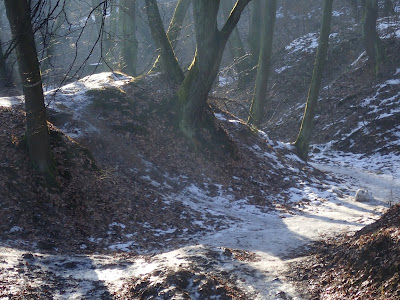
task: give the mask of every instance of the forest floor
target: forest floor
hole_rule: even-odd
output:
[[[397,165],[400,158],[394,155],[374,157],[374,164],[370,163],[372,158],[319,146],[307,164],[298,159],[291,145],[270,140],[264,132],[255,131],[239,119],[221,110],[215,110],[216,120],[226,130],[236,146],[236,160],[219,147],[195,148],[181,137],[173,122],[167,99],[173,99],[174,88],[159,88],[163,81],[158,75],[134,81],[116,74],[101,73],[64,87],[55,98],[48,92],[50,119],[56,127],[51,126],[51,138],[58,170],[57,181],[50,190],[31,167],[23,142],[24,114],[18,107],[19,98],[2,98],[2,107],[0,144],[4,154],[0,163],[1,221],[0,297],[7,299],[150,299],[157,296],[161,299],[306,299],[323,294],[330,295],[343,290],[343,283],[321,279],[332,275],[339,281],[338,268],[332,268],[332,258],[343,257],[343,253],[365,257],[356,246],[353,254],[341,243],[358,245],[360,234],[354,235],[356,231],[373,222],[392,204],[398,201],[400,183]],[[368,188],[375,198],[365,203],[355,202],[354,196],[358,188]],[[360,290],[370,288],[376,293],[376,281],[359,275]],[[375,257],[371,254],[370,264],[377,265]],[[396,216],[398,209],[396,205],[390,214]],[[393,232],[388,230],[381,233],[390,236]],[[383,227],[392,225],[381,221]],[[305,288],[312,283],[312,289]]]
[[[24,142],[24,114],[21,97],[0,97],[0,295],[0,299],[312,299],[398,299],[400,248],[399,238],[400,212],[399,97],[399,41],[392,36],[384,41],[391,62],[385,65],[378,77],[372,78],[364,55],[345,50],[352,47],[353,34],[346,32],[332,37],[343,41],[334,48],[327,66],[333,68],[338,55],[346,61],[330,77],[322,91],[316,126],[315,142],[308,164],[298,159],[292,145],[275,140],[291,141],[297,130],[305,99],[307,77],[303,68],[312,64],[315,35],[308,35],[292,43],[277,61],[271,92],[282,113],[272,112],[263,128],[268,134],[250,127],[242,119],[246,115],[238,108],[233,115],[221,109],[251,93],[251,88],[239,94],[230,85],[217,88],[211,98],[217,125],[225,131],[234,145],[232,150],[214,142],[207,131],[201,132],[201,138],[188,141],[182,137],[175,123],[173,106],[176,89],[158,74],[134,79],[115,73],[96,74],[46,93],[49,115],[51,144],[58,170],[54,182],[47,182],[31,167]],[[371,195],[368,202],[355,202],[357,189],[367,189]]]

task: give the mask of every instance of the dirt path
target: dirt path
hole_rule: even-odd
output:
[[[28,245],[23,241],[4,241],[0,243],[0,299],[16,299],[23,294],[42,299],[110,299],[114,298],[131,299],[157,295],[163,299],[189,299],[208,299],[214,297],[222,300],[227,294],[244,299],[302,299],[284,275],[288,270],[289,263],[297,259],[312,242],[342,234],[349,234],[376,220],[388,205],[388,201],[397,202],[400,191],[399,172],[396,167],[400,162],[398,157],[365,157],[326,150],[314,155],[310,163],[320,170],[333,173],[325,180],[310,179],[306,183],[300,175],[301,171],[289,165],[284,166],[274,152],[265,152],[256,144],[248,146],[263,159],[271,159],[277,167],[269,172],[281,172],[285,168],[291,168],[291,177],[283,178],[296,183],[290,189],[279,194],[269,195],[268,181],[261,182],[261,187],[255,185],[253,189],[265,189],[265,196],[270,203],[284,203],[288,198],[291,205],[279,205],[272,211],[264,206],[251,205],[250,196],[239,199],[235,198],[231,188],[210,180],[206,182],[192,182],[189,177],[183,176],[174,177],[158,171],[157,166],[147,166],[148,162],[128,148],[122,148],[123,155],[115,159],[108,153],[115,153],[116,146],[123,145],[124,137],[118,136],[113,140],[103,139],[103,159],[120,168],[144,167],[143,173],[136,175],[150,182],[163,204],[178,203],[198,213],[191,223],[199,224],[200,231],[188,234],[188,228],[175,236],[170,235],[179,229],[174,227],[161,230],[145,224],[159,243],[167,245],[170,239],[179,238],[185,241],[182,247],[163,251],[145,250],[135,238],[136,228],[129,228],[130,232],[118,244],[104,244],[104,252],[87,255],[59,255],[56,250],[51,254],[40,252],[35,244]],[[112,135],[93,118],[94,125],[86,122],[82,127],[80,109],[86,105],[83,86],[70,85],[70,94],[65,91],[64,96],[76,100],[68,102],[68,98],[53,105],[73,114],[73,122],[69,122],[70,128],[65,127],[67,132],[92,135],[93,127],[102,134]],[[353,196],[358,188],[366,188],[373,193],[375,200],[367,203],[356,203]],[[126,225],[117,220],[108,226],[124,229]],[[285,161],[294,160],[293,154],[286,154]],[[232,182],[246,180],[232,175]],[[169,190],[166,186],[175,184],[180,188]],[[289,147],[271,143],[272,147]],[[11,230],[17,231],[22,229],[14,226]]]
[[[376,194],[376,201],[369,203],[356,203],[351,197],[344,195],[332,201],[320,200],[299,208],[296,213],[278,212],[264,212],[260,209],[240,201],[233,202],[221,191],[218,196],[210,197],[202,190],[194,185],[191,185],[179,195],[171,195],[167,197],[176,197],[194,209],[204,211],[215,216],[222,215],[226,217],[225,228],[210,231],[179,249],[154,255],[146,253],[139,255],[121,253],[116,255],[53,255],[19,250],[14,246],[2,245],[0,260],[0,296],[7,297],[25,290],[44,298],[52,296],[56,299],[108,299],[119,293],[125,281],[130,278],[152,278],[147,284],[148,288],[158,282],[165,282],[169,276],[179,274],[184,271],[194,278],[200,274],[212,274],[227,284],[238,288],[250,299],[300,299],[293,287],[284,277],[288,265],[298,253],[305,249],[313,241],[333,236],[340,233],[350,233],[377,219],[385,209],[385,200]],[[319,168],[332,171],[351,180],[337,185],[337,190],[344,189],[346,185],[359,185],[375,191],[370,183],[377,183],[377,178],[389,184],[396,181],[387,181],[387,174],[374,174],[373,181],[365,181],[365,172],[358,173],[347,167],[334,168],[328,165],[314,164]],[[195,296],[197,291],[195,286],[187,287],[188,293]]]

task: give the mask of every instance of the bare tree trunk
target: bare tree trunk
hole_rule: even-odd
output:
[[[162,57],[162,61],[164,66],[164,71],[167,75],[170,80],[175,82],[179,84],[182,83],[184,76],[182,71],[175,56],[171,43],[166,34],[158,8],[156,0],[145,0],[146,8],[150,27],[153,38],[159,50]]]
[[[322,22],[320,33],[319,42],[313,73],[306,106],[300,130],[298,137],[294,144],[297,149],[298,154],[300,158],[306,161],[308,159],[309,147],[312,135],[313,127],[313,123],[316,111],[320,87],[321,85],[323,72],[328,48],[332,13],[332,4],[333,0],[324,0],[324,4]]]
[[[191,0],[179,0],[174,12],[172,19],[171,19],[167,33],[169,39],[173,47],[175,48],[182,29],[182,26],[186,16],[189,7],[191,3]]]
[[[365,49],[371,63],[374,67],[376,73],[378,73],[380,64],[384,61],[384,50],[376,29],[376,23],[378,15],[378,0],[364,0],[363,16],[362,23],[362,35]]]
[[[119,66],[120,60],[120,55],[122,48],[119,42],[118,30],[119,14],[119,3],[123,1],[115,1],[117,0],[109,2],[109,19],[106,30],[106,44],[108,48],[106,57],[109,65],[113,70]],[[136,4],[136,0],[130,1],[134,4]],[[134,32],[136,35],[136,30],[134,27]]]
[[[11,87],[13,86],[13,82],[12,73],[7,66],[5,54],[3,52],[2,43],[0,39],[0,87]]]
[[[233,30],[229,39],[228,44],[231,55],[234,61],[235,67],[238,74],[238,88],[244,88],[250,80],[249,75],[250,68],[249,57],[246,52],[243,45],[237,25]],[[222,0],[222,8],[223,14],[225,19],[228,19],[231,11],[233,7],[232,0]]]
[[[390,16],[395,14],[395,12],[392,0],[385,0],[384,3],[384,5],[383,12],[385,16]]]
[[[178,40],[186,14],[192,0],[179,0],[175,9],[174,14],[170,22],[168,30],[166,34],[174,50],[177,44]],[[161,70],[162,63],[162,58],[159,54],[150,72],[156,72]]]
[[[65,15],[67,3],[53,3],[49,1],[47,10],[50,11],[54,10],[52,16],[50,16],[56,20],[48,21],[48,29],[43,34],[46,36],[43,36],[43,47],[46,49],[43,49],[44,57],[41,58],[41,66],[42,80],[44,84],[50,85],[55,82],[54,73],[50,78],[49,74],[54,68],[54,58],[56,45],[59,41],[60,43],[65,42],[65,38],[60,40],[59,33],[66,19]],[[56,9],[58,4],[60,9]]]
[[[30,9],[27,0],[4,0],[5,6],[12,33],[13,39],[17,40],[16,52],[18,60],[19,72],[22,82],[25,99],[26,113],[26,137],[30,155],[33,165],[42,173],[53,177],[55,164],[52,159],[49,143],[49,136],[47,124],[41,76],[30,16]]]
[[[122,71],[132,76],[136,76],[138,49],[138,42],[136,36],[136,0],[121,0],[119,14],[119,18],[122,25],[122,59],[123,63],[122,67]]]
[[[248,122],[257,126],[259,126],[264,119],[265,116],[266,96],[271,67],[272,47],[274,31],[274,27],[276,18],[277,0],[267,0],[264,11],[264,20],[261,41],[261,47],[259,57],[256,80],[254,92]]]
[[[212,123],[213,119],[210,109],[207,103],[207,98],[212,86],[214,80],[217,75],[225,46],[231,33],[238,22],[242,12],[250,0],[238,0],[228,19],[221,30],[219,31],[217,27],[217,18],[220,0],[193,0],[193,10],[197,48],[195,57],[183,82],[178,93],[180,110],[180,128],[187,137],[193,139],[196,135],[198,130],[203,127],[208,128],[214,133],[218,134],[218,132]]]
[[[262,14],[264,2],[266,0],[252,0],[250,7],[250,15],[249,30],[248,41],[251,55],[251,59],[253,63],[254,67],[258,62],[260,47],[261,39],[261,35],[260,24],[263,24]]]
[[[108,27],[105,21],[106,11],[108,2],[104,2],[103,0],[91,0],[95,26],[97,30],[94,30],[95,34],[92,38],[93,42],[98,42],[100,49],[100,56],[101,54],[100,61],[101,65],[96,68],[100,71],[109,71],[110,68],[108,67],[112,50],[112,46],[109,28]]]
[[[359,13],[357,0],[346,0],[349,2],[351,9],[351,11],[353,15],[353,17],[356,23],[358,24],[360,18]]]

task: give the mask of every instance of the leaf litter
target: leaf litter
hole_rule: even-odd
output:
[[[48,92],[51,139],[58,170],[57,187],[50,191],[31,167],[23,143],[24,113],[20,106],[21,98],[2,98],[0,144],[3,153],[0,163],[0,217],[1,221],[0,296],[15,299],[26,297],[60,299],[124,299],[157,297],[165,299],[306,299],[322,295],[328,299],[359,297],[396,297],[398,279],[392,271],[398,258],[398,206],[394,206],[379,222],[373,223],[389,206],[398,202],[399,179],[396,164],[399,158],[390,151],[377,151],[367,155],[344,153],[342,143],[315,146],[310,165],[298,160],[291,146],[271,139],[263,132],[256,133],[241,120],[214,105],[218,123],[238,146],[239,160],[234,160],[221,149],[208,147],[196,152],[179,134],[172,120],[174,116],[168,105],[176,90],[158,74],[138,81],[110,73],[102,73],[60,90],[54,99]],[[95,94],[86,91],[108,89],[122,90],[132,102],[126,102],[116,91],[103,100],[105,106],[93,105]],[[371,188],[375,200],[367,203],[355,202],[353,196],[359,187]],[[382,91],[393,86],[396,79],[386,78],[386,86],[378,85]],[[363,140],[351,143],[354,151]],[[354,234],[369,223],[373,224]],[[281,74],[297,69],[293,67]]]

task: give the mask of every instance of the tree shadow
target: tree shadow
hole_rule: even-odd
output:
[[[108,300],[113,298],[107,287],[105,281],[101,279],[96,271],[97,267],[93,261],[89,256],[81,255],[57,255],[33,251],[26,251],[26,244],[21,248],[5,246],[0,247],[1,251],[0,260],[0,273],[5,275],[7,283],[6,288],[0,291],[0,297],[18,297],[24,294],[24,299],[97,299]],[[1,282],[5,279],[0,276]]]

